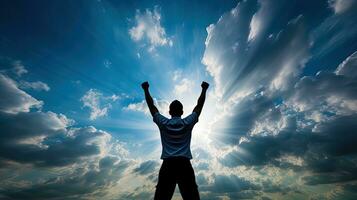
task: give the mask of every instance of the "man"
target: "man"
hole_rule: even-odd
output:
[[[162,151],[161,158],[163,161],[160,171],[154,199],[157,200],[170,200],[175,190],[176,184],[178,184],[181,195],[184,200],[198,200],[200,199],[196,183],[193,169],[191,165],[190,160],[192,157],[190,149],[191,136],[194,125],[198,122],[198,118],[202,110],[205,100],[206,92],[210,84],[203,82],[201,83],[202,90],[201,94],[193,111],[190,115],[182,119],[181,117],[183,113],[183,106],[178,100],[174,100],[169,107],[169,114],[171,115],[171,119],[169,119],[160,114],[154,103],[149,91],[149,86],[148,82],[142,83],[142,87],[145,93],[145,98],[154,122],[159,126],[162,146]]]

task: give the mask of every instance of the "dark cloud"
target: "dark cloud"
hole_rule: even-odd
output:
[[[196,183],[200,186],[207,185],[208,183],[208,181],[204,174],[200,173],[197,174],[196,172]]]
[[[253,166],[271,164],[277,164],[276,159],[286,154],[299,155],[303,154],[306,150],[307,143],[305,142],[308,140],[306,135],[302,134],[292,134],[289,132],[282,132],[277,135],[259,136],[249,137],[249,141],[244,141],[238,145],[238,149],[234,150],[227,154],[219,160],[222,164],[228,167],[235,167],[241,165]]]
[[[238,192],[228,193],[227,196],[231,199],[253,199],[258,196],[259,196],[259,192],[257,191],[253,191],[249,190],[251,191],[244,191]]]
[[[271,198],[263,196],[261,199],[264,200],[273,200]]]
[[[357,194],[357,183],[356,182],[354,183],[347,184],[343,186],[345,190],[352,192]]]
[[[256,190],[260,187],[254,184],[249,181],[235,175],[214,175],[213,180],[214,178],[214,182],[210,186],[201,187],[201,191],[209,191],[213,193],[231,193],[238,192],[246,190]]]
[[[259,92],[254,94],[249,95],[240,100],[237,104],[230,108],[228,107],[229,117],[223,118],[217,122],[215,124],[214,132],[219,134],[215,134],[216,138],[225,143],[232,144],[238,144],[241,137],[248,134],[250,130],[252,130],[255,124],[259,119],[264,118],[268,116],[273,119],[279,119],[281,116],[280,112],[276,109],[273,100],[265,96]]]
[[[197,168],[199,170],[208,170],[209,168],[209,163],[201,162],[197,165],[196,169]]]
[[[140,175],[144,175],[155,172],[156,168],[159,164],[157,161],[151,160],[147,160],[149,161],[142,162],[138,167],[134,169],[134,172],[140,174]]]
[[[140,200],[153,199],[154,197],[154,196],[153,192],[143,191],[138,191],[138,190],[137,188],[134,192],[127,194],[121,196],[120,199],[130,200],[133,199]]]
[[[283,184],[271,183],[273,182],[267,181],[263,181],[262,184],[262,191],[266,192],[267,193],[278,193],[282,195],[285,195],[292,192],[296,193],[300,193],[301,192],[295,189],[290,188],[290,187]]]
[[[336,119],[326,121],[317,125],[316,126],[313,133],[314,135],[311,142],[319,146],[310,147],[311,151],[323,153],[328,155],[335,156],[353,155],[357,153],[357,149],[356,145],[357,139],[357,114],[353,114],[355,115],[337,117]]]
[[[211,178],[213,178],[213,183],[206,185],[200,186],[199,189],[202,194],[202,198],[207,199],[220,199],[224,196],[228,197],[231,199],[252,199],[258,195],[258,190],[260,190],[260,187],[256,185],[249,181],[234,175],[215,175]]]
[[[122,177],[123,173],[129,165],[129,163],[125,161],[118,161],[118,159],[114,157],[104,157],[99,162],[98,168],[91,168],[89,169],[79,168],[71,174],[48,180],[42,183],[32,185],[28,187],[7,190],[2,192],[3,196],[7,199],[71,199],[88,199],[90,195],[104,196],[108,188],[115,186],[117,181]]]
[[[212,157],[209,153],[209,152],[204,149],[199,147],[200,148],[196,148],[192,149],[192,153],[195,158],[200,160],[200,159],[204,160],[211,159]]]
[[[105,148],[105,144],[109,142],[111,135],[105,132],[98,130],[93,127],[75,128],[67,129],[68,120],[65,116],[56,114],[51,112],[33,112],[29,113],[21,113],[14,115],[12,114],[0,113],[0,121],[5,122],[0,124],[0,128],[2,131],[0,138],[0,157],[7,160],[32,164],[43,166],[62,166],[77,162],[83,157],[97,155]]]
[[[275,163],[276,159],[284,155],[304,156],[306,161],[310,163],[312,169],[313,168],[315,161],[327,156],[332,157],[346,156],[355,154],[357,149],[355,145],[356,141],[356,134],[355,130],[357,130],[356,123],[357,117],[355,114],[350,116],[340,116],[314,126],[314,130],[307,132],[305,130],[297,131],[295,129],[296,127],[294,123],[295,118],[290,118],[292,126],[291,127],[287,126],[276,135],[263,135],[250,136],[249,140],[241,142],[238,146],[238,148],[230,152],[220,159],[220,162],[226,166],[233,167],[240,165],[252,165],[275,164],[282,164],[280,163]],[[332,160],[320,165],[327,167],[329,162],[333,165],[337,163]]]

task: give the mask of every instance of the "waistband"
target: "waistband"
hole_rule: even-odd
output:
[[[182,156],[176,156],[172,157],[164,158],[163,161],[190,161],[190,158],[189,158]]]

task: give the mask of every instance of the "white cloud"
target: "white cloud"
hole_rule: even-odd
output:
[[[234,11],[228,12],[221,16],[217,23],[207,27],[206,47],[202,61],[208,71],[213,78],[215,83],[215,93],[217,97],[224,97],[226,101],[229,97],[233,101],[249,95],[264,87],[268,87],[272,90],[286,90],[293,82],[297,77],[301,68],[307,60],[309,43],[302,20],[300,16],[290,21],[273,41],[270,39],[266,39],[271,33],[267,31],[267,27],[273,22],[272,17],[276,15],[275,11],[277,6],[270,1],[259,1],[260,6],[257,12],[253,14],[252,9],[253,2],[246,1],[238,4]],[[247,33],[249,33],[249,40],[255,39],[257,41],[251,44],[247,39]],[[232,48],[235,44],[239,44],[239,48]],[[246,22],[250,20],[250,24]]]
[[[258,18],[256,14],[254,15],[253,15],[250,25],[250,30],[248,38],[248,41],[250,41],[254,39],[258,34],[261,28],[261,22],[259,18]]]
[[[180,70],[175,70],[173,73],[172,80],[175,81],[179,80],[182,76],[182,71]]]
[[[351,8],[355,5],[356,5],[356,1],[354,0],[330,0],[328,1],[330,6],[334,11],[337,15],[338,14],[342,13]]]
[[[112,62],[110,60],[106,59],[105,59],[103,63],[104,67],[106,68],[110,68],[112,66]]]
[[[30,82],[24,81],[20,81],[19,86],[23,89],[32,89],[38,91],[49,91],[50,89],[50,87],[45,83],[40,81]]]
[[[148,109],[145,101],[141,101],[143,102],[135,103],[131,103],[127,106],[123,108],[125,110],[136,111],[140,112],[149,113],[149,110]]]
[[[260,0],[259,3],[259,9],[253,16],[250,22],[250,28],[248,37],[248,41],[252,41],[252,40],[257,38],[259,34],[265,31],[265,29],[276,15],[276,10],[278,6],[279,5],[274,5],[274,1]]]
[[[300,167],[304,166],[304,162],[303,158],[295,156],[289,155],[285,155],[281,156],[282,157],[275,159],[278,161],[284,163],[288,163],[296,166],[300,166]]]
[[[90,110],[90,115],[89,120],[94,120],[100,117],[106,116],[108,112],[108,111],[112,106],[110,102],[107,101],[109,100],[112,102],[118,100],[120,97],[117,95],[107,96],[103,96],[103,94],[97,90],[93,89],[89,89],[80,100],[83,104],[83,107],[88,107]]]
[[[257,119],[255,120],[254,124],[251,128],[249,134],[250,135],[252,136],[257,135],[263,136],[272,135],[276,135],[280,133],[283,129],[287,127],[288,123],[288,117],[284,116],[281,116],[279,109],[269,109],[269,110]]]
[[[26,73],[28,73],[28,72],[24,66],[21,62],[22,61],[14,61],[12,65],[13,65],[13,69],[12,69],[15,74],[20,77],[21,76]]]
[[[349,77],[357,77],[357,70],[354,69],[357,67],[357,51],[355,52],[344,60],[338,67],[335,72],[338,75],[343,75]]]
[[[154,51],[156,47],[161,46],[172,46],[173,44],[172,40],[166,36],[166,31],[161,25],[161,14],[156,6],[153,10],[147,9],[143,12],[139,10],[136,11],[135,19],[136,25],[129,29],[129,34],[132,40],[138,42],[142,40],[146,40],[149,44],[148,51],[150,52]]]
[[[2,74],[0,74],[0,93],[3,94],[7,94],[2,96],[0,99],[0,111],[8,113],[12,113],[15,114],[21,112],[29,112],[31,108],[41,108],[43,104],[43,102],[36,99],[31,96],[25,92],[19,89],[16,82],[10,78]]]
[[[317,122],[325,121],[331,118],[331,114],[342,115],[350,115],[357,112],[357,103],[354,86],[356,83],[357,72],[356,68],[357,64],[356,59],[357,52],[355,52],[346,58],[337,68],[334,73],[321,71],[314,76],[306,76],[301,78],[296,84],[293,92],[286,101],[286,105],[291,107],[298,112],[304,112],[307,118],[311,119]]]
[[[122,109],[124,110],[131,111],[142,112],[149,116],[150,112],[148,108],[147,104],[145,100],[142,101],[137,103],[131,103],[127,106]],[[169,112],[169,102],[168,102],[164,100],[158,100],[154,99],[155,104],[161,114],[162,112],[163,114],[168,116],[169,115],[168,110]]]
[[[120,100],[118,99],[122,98],[118,95],[112,94],[114,95],[106,97],[104,98],[114,101]]]
[[[174,93],[180,95],[181,95],[192,90],[193,85],[194,85],[192,81],[186,78],[183,79],[179,82],[181,83],[176,84],[174,88]]]

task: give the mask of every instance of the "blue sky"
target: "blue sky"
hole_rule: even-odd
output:
[[[151,92],[161,113],[168,115],[168,104],[177,98],[184,103],[184,115],[191,113],[200,91],[200,83],[204,80],[211,84],[204,109],[199,122],[195,127],[192,140],[193,164],[202,199],[355,199],[357,195],[356,123],[357,117],[357,36],[357,3],[352,0],[281,1],[277,0],[255,1],[118,1],[4,1],[0,3],[0,107],[0,198],[7,199],[149,199],[153,196],[160,163],[161,146],[158,130],[147,110],[140,84],[149,80]],[[177,190],[173,199],[181,199]]]

